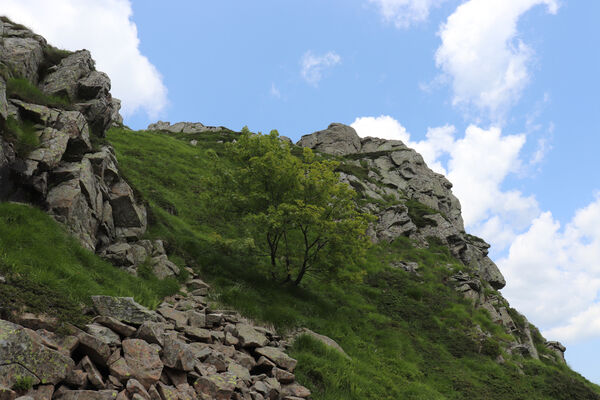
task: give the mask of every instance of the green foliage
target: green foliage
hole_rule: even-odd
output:
[[[417,227],[422,228],[428,226],[437,226],[437,222],[433,220],[426,218],[426,215],[441,214],[439,211],[425,205],[413,199],[411,199],[404,202],[408,209],[408,213],[410,217],[413,222]]]
[[[153,308],[161,302],[163,297],[176,293],[180,287],[174,279],[159,280],[155,277],[135,277],[126,272],[115,267],[83,248],[72,238],[50,217],[40,210],[28,206],[9,203],[0,203],[0,274],[6,277],[9,285],[0,285],[0,301],[3,317],[7,319],[12,311],[48,312],[59,317],[61,321],[79,324],[83,323],[80,304],[91,304],[90,295],[132,296],[140,303]]]
[[[532,360],[520,360],[525,376],[510,358],[502,365],[495,363],[495,340],[501,348],[508,338],[501,327],[493,323],[485,312],[476,309],[446,284],[450,276],[466,267],[451,256],[448,248],[438,241],[430,239],[428,248],[418,248],[409,238],[399,238],[391,243],[381,243],[369,248],[361,265],[365,279],[316,279],[308,274],[301,287],[274,285],[256,273],[257,269],[269,267],[264,258],[255,256],[252,240],[248,241],[250,221],[233,212],[226,193],[215,197],[211,185],[220,178],[216,174],[243,166],[228,155],[226,143],[239,138],[239,134],[227,132],[184,136],[112,129],[107,137],[115,147],[122,170],[148,201],[153,220],[149,236],[166,238],[176,254],[201,272],[214,288],[214,299],[220,305],[232,307],[248,317],[274,326],[283,333],[298,327],[306,327],[335,339],[352,359],[347,358],[304,335],[294,344],[291,355],[299,361],[295,374],[300,383],[309,386],[316,400],[403,399],[501,400],[524,399],[597,399],[598,388],[566,367]],[[389,266],[396,261],[413,261],[419,264],[419,276]],[[477,326],[490,333],[493,341],[484,345],[479,338]],[[198,147],[188,144],[191,139],[199,140]],[[296,156],[303,157],[294,146]]]
[[[8,98],[16,98],[28,103],[38,104],[50,107],[68,109],[72,109],[71,103],[68,99],[58,96],[45,95],[38,87],[34,85],[26,79],[22,78],[12,78],[7,81],[7,86],[6,93]]]
[[[13,390],[18,391],[24,392],[30,390],[33,386],[34,380],[32,376],[28,375],[26,376],[21,376],[17,377],[16,381],[12,388]]]
[[[356,210],[353,191],[345,184],[339,182],[339,176],[334,171],[338,163],[326,160],[317,161],[310,149],[304,149],[302,160],[291,154],[291,146],[279,139],[278,133],[274,131],[269,135],[253,135],[244,130],[237,142],[228,146],[229,155],[238,166],[222,174],[223,179],[218,182],[218,195],[221,199],[230,198],[236,211],[242,215],[260,252],[267,254],[271,267],[270,273],[273,278],[298,285],[307,273],[335,274],[340,270],[346,269],[360,260],[369,242],[365,234],[368,218]]]
[[[15,149],[18,155],[25,158],[29,153],[38,147],[40,143],[37,130],[32,122],[28,121],[18,121],[12,116],[9,117],[5,123],[4,136],[7,140],[15,144]]]

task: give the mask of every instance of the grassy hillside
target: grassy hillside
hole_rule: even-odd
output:
[[[211,189],[215,172],[233,166],[226,153],[224,142],[233,140],[236,135],[228,132],[193,135],[173,135],[112,129],[107,138],[115,147],[122,171],[149,205],[151,226],[147,236],[166,239],[173,254],[200,271],[216,287],[216,301],[235,308],[247,316],[272,324],[282,330],[307,327],[336,340],[347,352],[349,359],[304,336],[294,344],[292,355],[300,361],[296,372],[300,382],[311,389],[316,399],[599,399],[600,388],[588,382],[566,366],[502,354],[506,361],[501,364],[495,361],[501,353],[501,342],[510,339],[499,326],[493,324],[485,312],[476,310],[444,283],[450,275],[464,267],[450,255],[446,248],[432,241],[429,249],[416,249],[408,239],[400,239],[390,244],[374,246],[370,249],[360,279],[325,281],[308,277],[300,288],[279,285],[256,273],[261,268],[260,261],[249,252],[242,219],[229,212]],[[416,261],[420,265],[419,276],[389,266],[393,260]],[[491,338],[480,334],[479,326],[492,333]],[[191,138],[198,141],[197,146],[189,145]]]
[[[10,314],[15,311],[27,311],[47,313],[58,317],[61,322],[85,323],[85,318],[81,313],[79,304],[91,305],[90,295],[103,294],[117,296],[132,296],[139,302],[150,307],[155,307],[161,302],[163,297],[178,292],[178,281],[172,280],[160,281],[149,273],[139,278],[116,268],[80,246],[78,242],[67,234],[62,227],[42,211],[26,205],[7,203],[0,203],[0,274],[6,278],[7,284],[0,284],[0,318],[10,318]]]

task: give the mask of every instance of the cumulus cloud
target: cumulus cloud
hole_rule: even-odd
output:
[[[301,75],[306,82],[314,86],[317,86],[323,76],[324,71],[337,65],[341,62],[341,58],[337,53],[330,51],[322,55],[315,55],[312,51],[308,51],[302,56],[301,63]]]
[[[370,3],[374,4],[379,8],[382,15],[385,20],[393,23],[398,28],[407,28],[413,25],[427,20],[431,8],[439,5],[447,0],[369,0]]]
[[[558,7],[557,0],[470,0],[458,7],[441,27],[439,33],[442,42],[435,55],[436,64],[451,81],[453,92],[453,104],[466,107],[474,106],[479,110],[489,113],[492,118],[500,118],[510,105],[517,101],[530,79],[529,65],[534,51],[518,37],[517,24],[520,17],[534,6],[545,5],[549,13],[556,14]]]
[[[375,136],[384,138],[401,140],[407,145],[420,153],[430,168],[447,176],[454,185],[453,192],[461,200],[464,223],[472,232],[488,239],[492,242],[495,252],[507,247],[516,235],[526,229],[539,212],[538,204],[533,196],[527,196],[516,190],[504,190],[501,185],[510,174],[518,173],[522,164],[520,153],[525,143],[525,135],[504,135],[499,127],[485,129],[472,125],[468,127],[462,137],[457,137],[456,127],[449,125],[428,129],[425,139],[420,141],[411,140],[410,135],[400,123],[390,116],[357,118],[352,125],[360,136]]]
[[[573,219],[562,228],[549,211],[535,219],[527,231],[516,237],[506,257],[497,262],[507,279],[507,287],[503,290],[512,303],[543,328],[545,336],[569,343],[600,336],[600,304],[598,298],[600,287],[600,211],[600,195],[596,197],[590,204],[577,211]]]
[[[132,10],[130,0],[2,0],[0,13],[29,27],[46,38],[54,46],[71,50],[88,49],[96,61],[98,69],[107,73],[112,81],[112,94],[123,101],[122,113],[126,116],[142,111],[153,117],[162,111],[167,103],[167,90],[158,71],[140,51],[137,27],[131,20]]]

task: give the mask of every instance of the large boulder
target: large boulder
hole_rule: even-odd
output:
[[[168,122],[158,121],[158,122],[148,125],[147,130],[154,131],[165,131],[173,133],[183,133],[190,134],[208,132],[215,132],[225,130],[226,128],[221,126],[219,127],[210,126],[206,126],[201,123],[197,122],[194,123],[190,122],[179,122],[172,125]]]
[[[74,366],[73,360],[64,354],[45,346],[43,338],[33,331],[7,321],[0,320],[0,385],[11,387],[16,383],[20,377],[29,377],[34,384],[43,383],[49,383],[56,384],[63,380]]]
[[[99,315],[113,318],[119,321],[132,325],[139,326],[148,321],[160,322],[162,318],[152,311],[134,301],[132,297],[91,296],[95,308]]]
[[[44,47],[46,43],[45,39],[40,36],[34,34],[29,30],[17,24],[5,21],[0,21],[0,31],[2,31],[2,39],[0,55],[0,62],[8,66],[15,76],[23,77],[34,83],[38,81],[38,71],[44,57]]]
[[[357,153],[361,151],[361,141],[355,130],[349,126],[337,123],[331,123],[327,129],[303,136],[297,143],[298,146],[306,147],[326,153],[336,155],[345,155]]]
[[[160,379],[163,368],[163,364],[160,359],[158,350],[154,347],[143,340],[139,339],[127,339],[122,342],[122,347],[125,361],[130,369],[133,377],[138,380],[147,390]]]
[[[66,57],[56,66],[52,68],[52,72],[48,74],[41,83],[42,88],[44,92],[51,95],[66,97],[73,102],[79,98],[78,94],[79,81],[87,77],[91,72],[95,70],[94,63],[88,50],[80,50]]]

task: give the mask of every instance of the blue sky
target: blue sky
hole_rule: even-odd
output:
[[[125,123],[138,130],[159,119],[175,122],[183,120],[267,132],[273,129],[296,140],[304,134],[325,128],[331,121],[352,124],[360,134],[402,139],[422,153],[431,168],[448,175],[462,204],[468,231],[483,237],[492,244],[492,255],[509,281],[503,294],[551,339],[566,343],[569,365],[600,384],[600,373],[594,364],[600,353],[600,201],[596,176],[599,169],[600,113],[600,24],[600,1],[562,0],[292,0],[246,1],[60,0],[2,0],[0,11],[31,27],[62,48],[90,48],[100,69],[108,72],[113,81],[113,94],[123,99]]]

